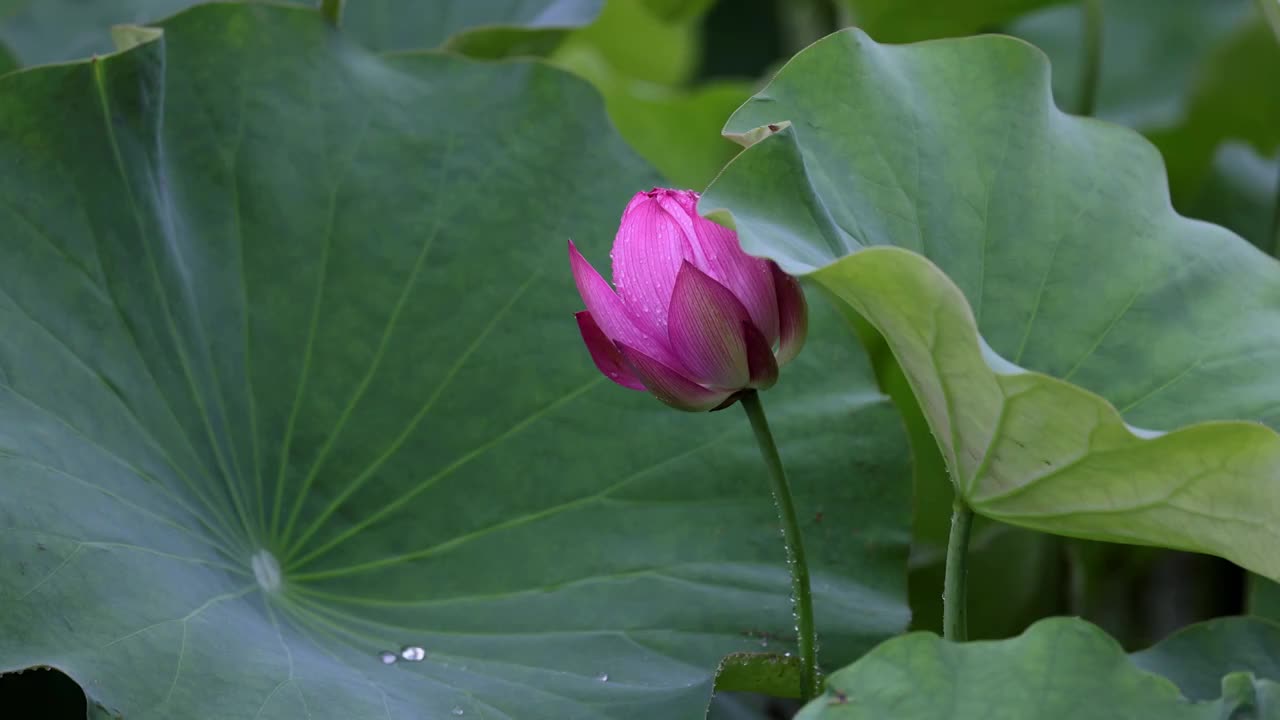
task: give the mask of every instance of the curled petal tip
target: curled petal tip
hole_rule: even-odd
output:
[[[581,311],[575,314],[581,336],[598,370],[608,378],[619,385],[634,390],[644,390],[645,386],[633,373],[613,341],[609,339],[596,323],[589,311]]]
[[[746,347],[746,353],[750,374],[749,387],[757,389],[767,389],[775,384],[778,378],[779,364],[775,356],[771,345],[761,332],[750,321],[743,322],[743,335]]]
[[[777,296],[779,323],[779,345],[777,355],[777,363],[780,368],[790,362],[801,351],[807,336],[807,303],[801,286],[798,280],[782,271],[777,265],[771,263]]]

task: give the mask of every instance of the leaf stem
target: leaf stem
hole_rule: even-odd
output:
[[[325,20],[335,28],[339,26],[343,9],[344,0],[321,0],[320,13]]]
[[[801,678],[801,699],[808,700],[819,692],[818,682],[817,647],[809,574],[799,525],[788,481],[762,405],[756,390],[747,390],[740,400],[748,417],[765,463],[769,471],[770,487],[780,517],[792,585],[792,593],[795,606],[797,639]]]
[[[1270,243],[1269,251],[1272,256],[1280,260],[1280,155],[1277,155],[1277,170],[1275,194],[1273,202],[1273,210],[1270,229],[1270,234],[1266,241]]]
[[[1091,116],[1095,113],[1097,91],[1101,67],[1103,24],[1102,0],[1083,0],[1084,22],[1081,95],[1079,99],[1078,114],[1082,116]]]
[[[964,642],[967,638],[967,620],[966,597],[968,546],[973,517],[973,512],[957,492],[953,502],[953,509],[946,561],[944,581],[943,608],[943,634],[945,639],[955,642]]]

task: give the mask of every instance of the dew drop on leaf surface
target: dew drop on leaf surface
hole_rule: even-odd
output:
[[[400,657],[407,661],[414,662],[422,661],[425,657],[425,651],[422,647],[414,646],[404,646],[400,653]]]

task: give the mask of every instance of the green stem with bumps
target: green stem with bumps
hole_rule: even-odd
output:
[[[801,698],[807,701],[819,693],[819,672],[817,662],[817,643],[808,566],[804,551],[800,527],[786,474],[757,392],[750,390],[743,393],[740,400],[749,419],[762,455],[769,472],[770,486],[781,521],[792,586],[792,594],[795,605],[798,654],[800,662]]]

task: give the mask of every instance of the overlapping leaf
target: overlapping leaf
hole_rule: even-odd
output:
[[[1012,524],[1087,538],[1167,546],[1216,553],[1273,578],[1280,577],[1280,435],[1280,382],[1271,370],[1280,360],[1280,264],[1221,228],[1179,217],[1170,208],[1156,151],[1129,130],[1061,114],[1050,102],[1047,65],[1041,53],[1014,39],[986,37],[898,47],[877,45],[856,30],[825,39],[790,61],[773,83],[735,114],[725,131],[754,144],[723,172],[701,203],[703,212],[726,208],[749,250],[776,259],[791,272],[807,273],[879,330],[900,361],[941,448],[955,485],[978,512]]]
[[[655,179],[608,127],[596,96],[582,83],[543,64],[481,63],[436,53],[380,58],[337,36],[311,9],[217,4],[177,15],[157,38],[117,56],[7,75],[0,87],[0,527],[0,672],[49,664],[78,680],[95,706],[133,718],[695,717],[704,711],[718,660],[728,652],[787,648],[792,626],[785,563],[755,446],[739,413],[684,415],[608,383],[592,367],[571,319],[578,304],[564,253],[570,235],[595,261],[603,258],[625,199]],[[816,304],[814,341],[768,398],[812,538],[824,658],[843,663],[903,626],[908,495],[900,426],[862,363]],[[378,653],[421,646],[425,660],[384,665]]]

